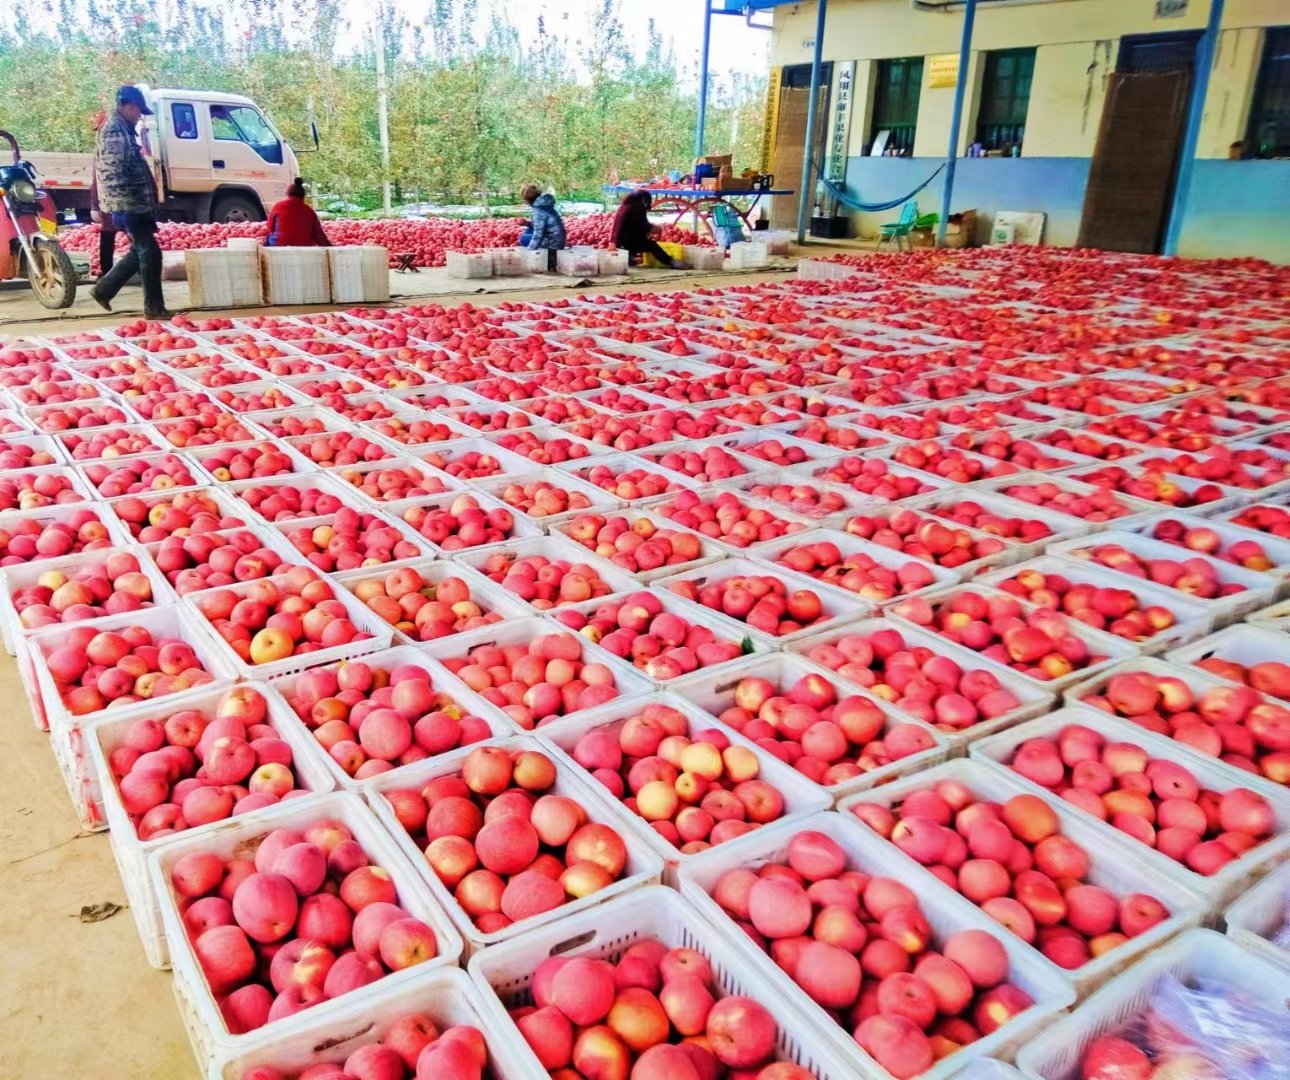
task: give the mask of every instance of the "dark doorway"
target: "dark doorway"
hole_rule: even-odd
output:
[[[1153,253],[1159,251],[1172,200],[1174,181],[1185,127],[1199,32],[1126,37],[1122,40],[1116,72],[1109,87],[1086,191],[1079,240],[1079,245],[1124,252]]]
[[[810,96],[811,64],[783,67],[774,144],[775,150],[771,167],[778,188],[796,189],[800,182]],[[821,64],[816,130],[812,143],[816,162],[823,163],[828,126],[828,108],[833,71],[832,62]],[[771,227],[778,229],[795,229],[801,197],[814,198],[814,191],[789,197],[777,196],[772,200]]]

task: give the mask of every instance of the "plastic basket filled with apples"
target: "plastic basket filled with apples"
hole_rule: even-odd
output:
[[[627,812],[570,766],[552,757],[543,741],[522,737],[485,742],[369,782],[365,793],[381,822],[440,906],[447,911],[472,953],[598,905],[614,897],[660,880],[664,861],[622,821]]]
[[[1003,927],[1042,954],[1071,979],[1081,997],[1184,928],[1200,924],[1205,910],[1200,898],[1176,880],[1156,874],[1136,863],[1131,845],[1110,836],[1055,797],[1035,795],[1017,781],[1011,790],[995,771],[975,760],[959,759],[841,800],[838,811],[854,815],[944,886],[969,899]]]
[[[1068,981],[969,902],[935,885],[904,885],[905,860],[865,827],[838,814],[823,814],[759,831],[737,850],[718,851],[681,871],[681,893],[726,933],[774,990],[811,1019],[834,1050],[846,1056],[860,1075],[949,1077],[970,1058],[1012,1053],[1026,1038],[1075,999]],[[859,910],[826,901],[830,893],[850,896]],[[871,941],[860,917],[877,925]]]
[[[554,532],[546,536],[512,541],[485,550],[459,552],[452,557],[476,571],[520,603],[524,614],[556,610],[567,605],[585,604],[638,590],[640,586],[635,577],[613,564],[596,556],[563,534]]]
[[[1247,622],[1227,627],[1208,637],[1166,653],[1164,659],[1177,665],[1202,669],[1208,674],[1233,685],[1250,687],[1259,693],[1282,700],[1290,700],[1290,687],[1286,683],[1286,677],[1290,672],[1290,640],[1281,634]]]
[[[1262,532],[1238,522],[1239,513],[1227,512],[1212,519],[1192,513],[1179,513],[1160,516],[1157,520],[1145,520],[1129,530],[1221,561],[1243,569],[1267,575],[1275,580],[1279,596],[1290,586],[1290,545],[1271,532]]]

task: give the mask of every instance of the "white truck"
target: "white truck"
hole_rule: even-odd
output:
[[[141,88],[154,115],[144,117],[139,130],[141,143],[157,183],[161,218],[194,223],[262,221],[299,172],[296,154],[252,99],[223,92]],[[43,188],[48,191],[61,215],[74,211],[77,221],[88,221],[94,156],[90,153],[24,152],[23,156],[37,167]],[[318,129],[311,124],[315,150]]]

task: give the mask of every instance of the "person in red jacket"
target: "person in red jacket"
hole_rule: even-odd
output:
[[[332,246],[315,211],[306,201],[306,189],[302,179],[296,178],[287,190],[287,197],[276,204],[270,212],[268,223],[269,233],[267,241],[268,246],[290,247]]]

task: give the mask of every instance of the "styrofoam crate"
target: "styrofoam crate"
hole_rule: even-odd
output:
[[[529,461],[525,470],[518,473],[479,479],[470,482],[472,487],[504,503],[517,517],[521,516],[545,527],[553,522],[566,520],[584,513],[606,513],[621,508],[623,501],[593,484],[551,467],[542,468]],[[561,513],[546,515],[538,515],[506,502],[502,495],[510,485],[529,485],[535,483],[545,483],[571,494],[577,492],[586,497],[590,505],[568,509]]]
[[[1035,793],[1048,794],[1049,790],[1020,775],[1008,766],[1017,747],[1032,738],[1052,738],[1067,725],[1076,724],[1091,728],[1110,741],[1128,742],[1140,747],[1154,758],[1163,758],[1186,767],[1202,787],[1222,793],[1237,788],[1251,788],[1249,774],[1223,762],[1188,753],[1174,741],[1098,710],[1083,706],[1064,708],[974,744],[970,751],[972,758],[1000,771]],[[1209,901],[1211,911],[1221,909],[1245,884],[1248,879],[1266,865],[1283,859],[1290,848],[1290,795],[1260,786],[1256,792],[1268,801],[1276,820],[1274,835],[1229,863],[1213,876],[1203,876],[1150,847],[1129,838],[1136,857],[1155,868],[1156,873],[1172,877]],[[1128,835],[1090,815],[1084,815],[1121,841]]]
[[[839,549],[844,562],[856,555],[866,555],[878,564],[894,571],[907,564],[922,566],[932,575],[933,580],[930,584],[907,593],[899,593],[888,600],[865,600],[882,608],[913,597],[921,597],[959,582],[960,578],[958,572],[869,541],[850,533],[835,530],[820,529],[794,534],[752,546],[747,552],[755,561],[767,563],[777,570],[791,570],[780,561],[790,551],[801,546],[819,543],[832,543]],[[796,571],[791,571],[849,593],[852,591],[834,582],[827,582],[813,574]],[[856,599],[865,599],[855,592]]]
[[[199,599],[207,593],[192,594],[182,598],[179,603],[206,642],[222,655],[241,679],[270,679],[341,659],[352,659],[390,647],[392,628],[344,588],[337,588],[333,585],[332,592],[345,608],[347,616],[359,631],[368,633],[372,637],[303,653],[296,653],[282,659],[261,664],[254,664],[242,659],[217,632],[198,606]],[[240,582],[223,588],[244,598],[253,590],[255,582]],[[316,568],[311,567],[318,580],[326,580]]]
[[[1106,835],[1054,793],[1041,796],[1060,820],[1059,832],[1084,848],[1091,858],[1086,882],[1109,890],[1117,899],[1137,892],[1152,895],[1169,909],[1170,917],[1110,951],[1091,959],[1078,969],[1065,970],[1042,958],[1073,983],[1080,998],[1133,963],[1139,957],[1185,929],[1199,925],[1207,907],[1199,896],[1174,879],[1155,874],[1137,863],[1132,845],[1128,841]],[[849,796],[838,803],[838,811],[852,815],[860,804],[875,804],[889,809],[915,792],[929,790],[942,780],[963,784],[979,800],[1001,802],[1012,795],[1030,792],[1028,787],[1009,778],[1001,778],[997,771],[974,759],[957,759],[885,785]],[[908,865],[907,873],[920,877],[932,875],[912,858],[899,852]]]
[[[1081,1060],[1090,1042],[1099,1035],[1115,1034],[1138,1019],[1150,1001],[1155,986],[1162,977],[1172,976],[1187,984],[1220,982],[1254,995],[1256,1000],[1271,1004],[1290,998],[1290,972],[1208,930],[1193,930],[1165,946],[1134,966],[1069,1014],[1055,1020],[1017,1054],[1017,1064],[1024,1076],[1036,1080],[1079,1080]]]
[[[359,1002],[367,989],[412,985],[435,970],[451,968],[461,956],[462,939],[385,829],[357,794],[334,792],[284,803],[223,822],[206,832],[172,838],[148,856],[148,872],[154,893],[158,898],[174,975],[173,986],[179,1010],[200,1068],[208,1070],[218,1056],[234,1054],[277,1031],[290,1031],[303,1015],[310,1021],[333,1018],[349,997]],[[375,865],[387,871],[396,888],[399,906],[431,927],[439,944],[436,958],[388,974],[366,989],[316,1004],[297,1017],[275,1021],[245,1035],[231,1034],[199,965],[180,915],[169,876],[180,857],[194,851],[212,852],[223,858],[250,858],[266,834],[280,828],[302,830],[320,822],[337,822],[347,828]]]
[[[1266,662],[1290,663],[1290,638],[1258,625],[1239,624],[1227,627],[1205,638],[1166,653],[1164,659],[1179,666],[1193,668],[1203,659],[1214,658],[1229,661],[1247,667]],[[1229,685],[1234,683],[1218,673],[1206,670],[1206,675]]]
[[[1242,541],[1258,543],[1274,565],[1266,571],[1254,571],[1275,580],[1277,597],[1281,598],[1290,593],[1290,541],[1263,532],[1232,524],[1225,519],[1231,517],[1234,511],[1228,511],[1213,518],[1203,517],[1194,510],[1188,513],[1170,513],[1155,520],[1142,521],[1129,530],[1151,537],[1156,527],[1166,521],[1179,522],[1188,529],[1205,529],[1214,532],[1220,538],[1224,551],[1232,544]],[[1176,549],[1176,558],[1190,557],[1196,551],[1170,541],[1161,541]]]
[[[1078,638],[1089,647],[1090,656],[1104,656],[1102,660],[1074,670],[1056,679],[1040,680],[982,653],[976,653],[982,665],[993,670],[1002,670],[1050,694],[1056,694],[1069,685],[1083,681],[1115,664],[1140,656],[1139,650],[1126,639],[1095,629],[1065,614],[1058,613],[1063,620],[1070,635]],[[1040,610],[1015,596],[991,586],[969,582],[930,593],[924,598],[935,612],[958,595],[970,593],[989,598],[1004,598],[1018,603],[1024,611]],[[890,610],[885,617],[904,627],[908,626],[924,634],[932,634],[949,641],[935,626],[925,626],[908,617],[903,611]],[[965,647],[952,642],[959,648]]]
[[[525,735],[491,740],[406,766],[397,773],[380,774],[364,784],[365,796],[391,838],[428,887],[437,902],[446,910],[463,939],[467,956],[499,943],[510,940],[599,905],[612,898],[661,880],[664,861],[623,822],[624,810],[556,758],[552,758],[556,768],[556,781],[547,793],[567,796],[582,805],[589,821],[609,825],[623,839],[627,857],[622,877],[602,890],[488,934],[478,929],[426,860],[414,840],[399,823],[385,793],[392,790],[419,790],[434,777],[457,775],[469,754],[480,747],[501,747],[511,754],[527,750],[546,752],[546,744]]]
[[[528,644],[540,636],[563,633],[573,635],[572,631],[555,626],[545,618],[533,617],[512,620],[434,641],[423,643],[417,648],[447,667],[444,662],[464,658],[472,650],[482,645],[501,646]],[[653,692],[654,685],[626,662],[602,649],[587,638],[578,635],[583,661],[603,664],[613,672],[620,699],[625,700],[647,696]],[[566,715],[578,715],[584,709]],[[518,722],[512,721],[518,729]]]
[[[1267,958],[1286,968],[1290,968],[1290,948],[1279,946],[1272,940],[1290,921],[1290,863],[1285,863],[1248,888],[1225,912],[1226,935],[1243,947]]]
[[[693,582],[699,589],[736,577],[760,576],[778,579],[788,591],[807,590],[815,592],[821,600],[822,618],[800,630],[771,639],[783,646],[823,632],[834,630],[874,614],[874,607],[851,593],[774,565],[759,562],[747,557],[734,557],[718,562],[656,580],[653,587],[675,592],[674,585],[681,582]],[[680,596],[688,606],[713,615],[746,634],[751,628],[743,621]]]
[[[452,1026],[471,1026],[482,1032],[488,1049],[490,1073],[499,1080],[534,1080],[513,1046],[507,1032],[496,1023],[479,987],[461,969],[439,969],[409,984],[367,989],[345,996],[333,1017],[317,1021],[310,1010],[289,1019],[279,1032],[260,1037],[255,1032],[240,1051],[218,1055],[205,1080],[249,1080],[257,1068],[272,1067],[294,1075],[324,1063],[340,1065],[359,1047],[379,1042],[393,1022],[414,1012],[428,1016],[440,1032]]]
[[[616,962],[628,948],[639,941],[654,940],[669,948],[694,948],[708,960],[720,996],[735,994],[751,997],[767,1008],[777,1025],[775,1059],[799,1064],[820,1080],[849,1080],[857,1075],[853,1065],[832,1050],[816,1027],[780,997],[767,992],[743,956],[713,930],[692,906],[671,889],[652,887],[643,889],[474,955],[468,971],[483,993],[498,1027],[504,1026],[533,1080],[541,1080],[548,1075],[510,1018],[507,1009],[532,1004],[530,986],[535,968],[551,955],[584,956]]]
[[[818,831],[834,840],[847,855],[847,868],[867,874],[902,878],[914,893],[938,943],[957,930],[982,929],[998,939],[1009,956],[1009,982],[1029,995],[1035,1004],[992,1033],[968,1045],[920,1075],[925,1080],[944,1080],[971,1057],[1010,1056],[1023,1041],[1070,1005],[1076,996],[1068,980],[1053,973],[1040,958],[967,900],[934,883],[908,879],[906,867],[887,843],[858,822],[835,813],[823,813],[759,830],[749,843],[727,853],[717,848],[710,857],[680,871],[680,892],[745,955],[760,977],[816,1025],[831,1046],[864,1075],[888,1076],[829,1014],[813,1002],[793,980],[749,939],[712,899],[711,891],[724,873],[737,867],[755,868],[769,862],[784,862],[791,838],[805,831]]]
[[[0,623],[5,647],[10,656],[16,655],[17,642],[35,631],[26,630],[20,620],[20,615],[13,602],[13,596],[17,591],[37,585],[38,579],[47,573],[58,572],[69,575],[77,569],[105,564],[112,555],[124,552],[134,556],[139,564],[139,571],[146,576],[151,586],[152,594],[151,606],[166,605],[174,600],[175,592],[154,564],[133,545],[124,545],[120,548],[99,549],[32,563],[21,564],[0,568]],[[76,626],[76,621],[57,624],[66,627]]]
[[[881,630],[896,630],[909,648],[926,647],[937,655],[945,656],[952,660],[964,671],[983,669],[994,675],[1002,687],[1010,691],[1020,703],[1015,709],[961,730],[947,732],[937,729],[950,748],[951,754],[961,754],[967,744],[1046,712],[1053,706],[1053,692],[1032,680],[1022,678],[1019,674],[999,665],[985,665],[977,653],[912,624],[883,618],[872,618],[853,623],[840,629],[809,636],[788,646],[789,652],[806,657],[816,645],[832,643],[845,634],[866,635]],[[899,706],[891,702],[888,707],[899,711]]]
[[[175,714],[176,708],[165,699],[158,703],[143,703],[87,727],[84,734],[95,777],[95,797],[110,831],[111,847],[148,962],[155,968],[169,968],[169,949],[161,916],[159,903],[146,867],[149,855],[169,842],[173,835],[188,837],[209,834],[225,823],[217,822],[143,841],[123,806],[109,762],[111,753],[122,744],[127,728],[136,721],[146,719],[164,720]],[[262,683],[245,683],[241,687],[257,691],[268,707],[263,723],[273,728],[292,750],[293,771],[301,789],[314,794],[333,791],[334,782],[324,766],[322,749],[315,745],[278,695]],[[183,708],[201,712],[208,721],[213,719],[215,708],[232,687],[224,687],[189,696]]]
[[[560,532],[543,536],[511,541],[504,544],[482,549],[469,549],[450,554],[451,562],[462,564],[489,586],[509,599],[519,609],[509,613],[527,616],[547,612],[554,613],[566,607],[598,605],[607,602],[610,597],[639,590],[643,587],[633,576],[614,564],[599,558]],[[562,560],[574,564],[582,563],[595,570],[600,578],[610,589],[610,594],[590,600],[561,602],[555,608],[540,608],[488,578],[483,569],[486,562],[502,557],[511,562],[533,556],[545,557],[553,562]]]
[[[212,647],[179,605],[166,605],[65,626],[50,627],[24,637],[16,657],[20,675],[31,699],[39,695],[52,743],[66,745],[73,772],[69,775],[78,781],[88,783],[92,775],[83,740],[83,731],[87,725],[112,716],[128,706],[124,703],[113,703],[103,710],[77,715],[71,713],[61,699],[45,662],[45,657],[66,643],[74,627],[88,627],[98,631],[119,631],[129,627],[141,627],[149,632],[154,642],[161,637],[181,640],[192,648],[201,665],[213,678],[210,684],[164,696],[164,700],[178,711],[189,697],[212,686],[227,686],[236,680],[236,670],[219,651]],[[72,799],[79,814],[90,801],[83,793]]]
[[[883,730],[883,737],[897,724],[911,724],[928,732],[933,739],[930,747],[823,789],[835,798],[880,785],[946,760],[950,748],[945,734],[900,711],[897,707],[875,697],[866,690],[794,653],[771,653],[748,658],[740,663],[712,671],[701,670],[674,682],[668,689],[716,719],[734,705],[733,691],[744,678],[760,678],[769,681],[781,695],[795,682],[808,675],[821,676],[834,688],[839,699],[854,696],[863,697],[875,703],[887,718]]]
[[[679,695],[665,692],[650,699],[648,705],[652,707],[666,706],[678,711],[685,717],[687,730],[684,734],[692,740],[700,731],[717,730],[732,744],[750,750],[757,758],[760,769],[757,778],[774,786],[784,798],[781,816],[766,824],[775,824],[831,808],[832,796],[796,770]],[[539,740],[551,746],[560,759],[591,785],[600,782],[574,761],[573,754],[578,741],[589,732],[598,730],[616,733],[628,719],[641,713],[646,703],[614,701],[595,709],[539,727],[534,733]],[[643,817],[624,806],[619,820],[627,820],[643,841],[655,849],[664,860],[664,881],[675,887],[677,869],[706,857],[708,851],[740,844],[750,833],[735,837],[703,852],[685,853],[657,833]],[[607,789],[601,793],[611,800],[615,797]]]
[[[400,568],[415,570],[424,581],[436,585],[448,577],[456,577],[465,581],[470,588],[471,598],[484,614],[494,613],[503,618],[521,618],[531,614],[530,608],[521,600],[466,564],[432,557],[424,557],[378,566],[367,566],[330,575],[352,593],[360,582],[386,578]],[[422,640],[393,624],[393,645],[420,645]]]
[[[1003,583],[1028,570],[1035,570],[1046,575],[1055,574],[1063,576],[1077,584],[1090,584],[1096,587],[1128,590],[1138,597],[1141,607],[1161,606],[1175,615],[1177,620],[1174,625],[1146,639],[1132,643],[1144,653],[1155,653],[1199,639],[1212,631],[1215,616],[1189,597],[1175,590],[1169,590],[1141,579],[1119,574],[1093,563],[1045,555],[1024,563],[1014,564],[988,573],[976,579],[980,583],[1002,588]]]
[[[1190,601],[1215,612],[1215,621],[1232,621],[1271,602],[1276,584],[1266,575],[1245,569],[1194,551],[1190,557],[1199,559],[1214,569],[1220,583],[1244,586],[1241,592],[1214,598],[1204,598],[1191,594],[1184,594]],[[1118,545],[1144,559],[1176,559],[1179,553],[1176,546],[1138,533],[1112,530],[1092,536],[1059,542],[1048,546],[1048,553],[1083,564],[1093,564],[1093,559],[1081,554],[1103,544]],[[1148,580],[1126,572],[1122,576],[1141,581]],[[1182,590],[1170,589],[1178,594]]]
[[[440,664],[415,646],[397,645],[389,648],[355,658],[372,667],[390,670],[402,665],[416,666],[424,670],[430,677],[432,688],[451,697],[465,715],[477,716],[487,724],[491,737],[500,738],[514,734],[514,728],[498,710],[476,694]],[[306,737],[314,744],[338,790],[361,790],[366,778],[358,780],[348,774],[315,739],[305,720],[298,720],[306,730]],[[339,669],[351,660],[343,659],[331,663],[312,666],[306,670],[276,677],[269,684],[274,692],[281,695],[289,713],[296,715],[296,709],[290,704],[299,678],[321,668]],[[405,765],[386,770],[386,775],[399,776]],[[442,753],[433,760],[438,760],[448,755]]]

